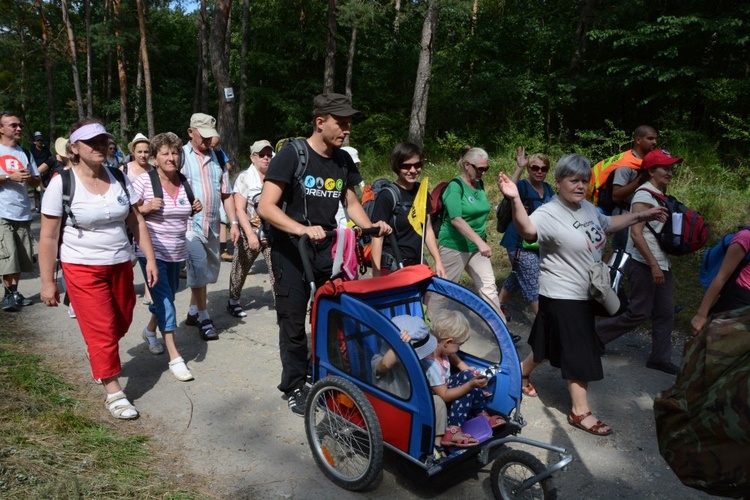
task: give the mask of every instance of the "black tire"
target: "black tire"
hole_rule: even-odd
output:
[[[492,466],[490,476],[492,483],[492,489],[496,499],[508,500],[523,499],[557,500],[557,491],[553,479],[549,477],[535,484],[520,493],[514,490],[526,480],[540,473],[546,469],[542,462],[528,452],[506,448],[499,453]]]
[[[317,465],[333,483],[343,488],[354,491],[361,491],[375,484],[381,479],[383,463],[383,440],[379,422],[372,406],[362,392],[352,382],[337,376],[331,376],[320,380],[314,384],[306,401],[305,420],[307,439]]]

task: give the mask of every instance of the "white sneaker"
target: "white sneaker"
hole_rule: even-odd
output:
[[[169,368],[172,374],[180,381],[189,381],[194,379],[191,373],[187,367],[182,357],[179,357],[169,362]]]
[[[149,352],[155,355],[162,354],[164,351],[164,346],[160,343],[156,337],[156,334],[150,335],[145,328],[142,333],[142,338],[147,344]]]

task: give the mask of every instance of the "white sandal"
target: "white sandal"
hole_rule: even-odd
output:
[[[106,398],[105,404],[110,413],[117,419],[128,420],[138,418],[139,414],[135,407],[129,401],[122,390],[117,392],[118,393],[110,394]]]
[[[190,381],[194,379],[191,373],[187,367],[182,357],[179,357],[169,362],[169,368],[172,374],[180,381]]]

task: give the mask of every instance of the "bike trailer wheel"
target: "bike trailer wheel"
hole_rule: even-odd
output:
[[[378,482],[382,478],[383,455],[383,440],[379,422],[372,406],[362,392],[351,382],[339,376],[330,376],[322,379],[314,384],[306,401],[305,424],[308,442],[318,467],[335,484],[343,488],[354,491],[364,490]]]
[[[557,491],[551,476],[533,484],[523,491],[518,491],[522,483],[540,473],[546,469],[542,462],[528,452],[506,448],[499,453],[492,466],[490,474],[492,489],[496,499],[509,500],[521,499],[552,500],[557,500]]]

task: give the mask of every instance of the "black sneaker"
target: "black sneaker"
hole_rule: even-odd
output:
[[[200,326],[200,324],[197,313],[193,315],[188,313],[186,318],[185,325],[192,326]]]
[[[650,361],[646,363],[646,367],[650,369],[658,370],[671,375],[676,375],[679,371],[679,367],[674,364],[670,362],[665,363],[655,362]]]
[[[17,292],[12,292],[14,298],[18,306],[29,306],[33,304],[33,301],[29,299],[24,297],[20,292],[16,291]]]
[[[10,312],[17,312],[19,309],[19,305],[18,305],[14,295],[11,293],[6,293],[3,299],[3,311]]]
[[[299,416],[304,416],[305,410],[305,402],[306,398],[305,394],[302,389],[298,388],[287,394],[288,398],[288,405],[291,410],[295,414]]]

